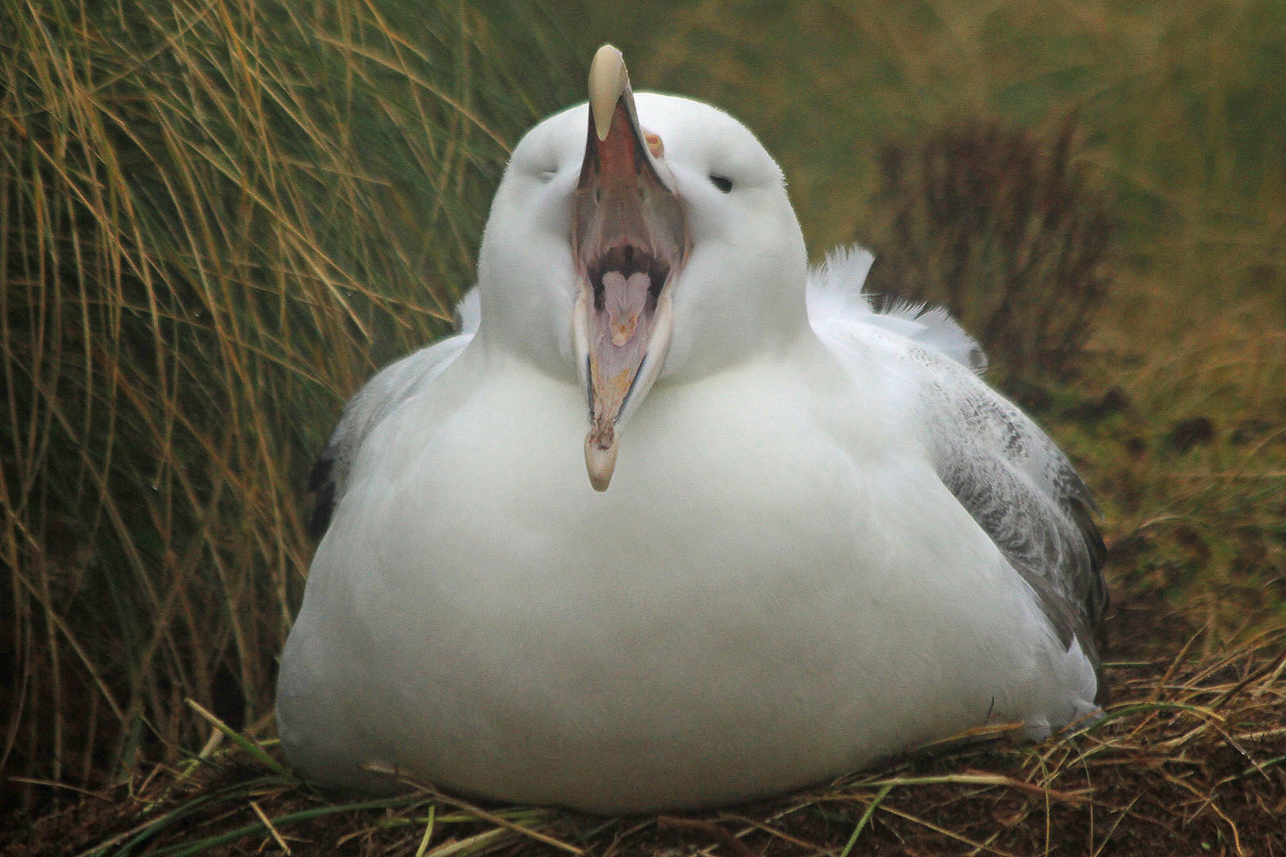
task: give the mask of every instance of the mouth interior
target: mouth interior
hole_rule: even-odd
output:
[[[595,261],[587,266],[588,279],[592,285],[595,311],[599,314],[608,313],[612,343],[616,348],[625,345],[632,337],[636,328],[630,321],[654,313],[657,302],[670,274],[670,264],[647,249],[627,242],[621,242],[611,247]]]
[[[613,435],[611,424],[626,406],[648,358],[648,348],[652,335],[658,302],[672,270],[671,264],[645,246],[619,239],[586,265],[587,279],[592,288],[593,307],[592,342],[587,356],[589,376],[592,380],[589,391],[591,418],[605,442]]]

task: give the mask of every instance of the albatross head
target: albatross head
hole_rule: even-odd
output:
[[[633,94],[621,53],[607,44],[596,53],[589,77],[589,103],[559,113],[534,127],[516,146],[492,207],[478,262],[482,310],[479,337],[554,375],[575,373],[583,389],[588,425],[584,450],[591,485],[600,492],[608,487],[614,469],[622,428],[659,378],[679,380],[701,376],[743,362],[787,342],[807,330],[805,303],[806,251],[780,169],[747,128],[717,108],[689,99],[652,93]]]

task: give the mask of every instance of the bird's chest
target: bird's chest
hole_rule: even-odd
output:
[[[752,390],[732,376],[698,385],[656,388],[622,432],[615,478],[607,492],[594,492],[586,475],[583,448],[586,425],[584,404],[576,388],[552,383],[503,386],[479,393],[445,416],[418,425],[413,414],[402,420],[404,433],[390,432],[381,459],[356,489],[364,493],[371,527],[404,534],[427,565],[477,567],[483,557],[500,575],[542,579],[545,586],[584,575],[626,575],[637,580],[700,572],[712,579],[778,565],[810,549],[818,560],[838,561],[854,522],[879,486],[869,483],[876,475],[839,443],[802,394],[784,385],[759,385]]]
[[[368,569],[354,581],[356,601],[371,610],[401,612],[415,625],[457,629],[468,637],[489,626],[519,640],[565,638],[586,652],[606,640],[703,639],[711,627],[747,629],[787,614],[792,603],[812,610],[849,579],[879,497],[878,478],[839,446],[799,394],[786,385],[757,384],[752,395],[735,376],[700,385],[655,389],[622,434],[617,473],[607,493],[593,491],[583,461],[584,407],[574,388],[530,381],[479,392],[445,415],[405,416],[391,422],[378,465],[359,473],[338,526],[354,560]]]
[[[935,676],[952,676],[948,695],[960,696],[978,627],[1006,623],[958,608],[994,583],[971,550],[969,519],[927,473],[837,441],[837,434],[795,388],[728,378],[713,387],[657,388],[623,434],[616,475],[605,494],[589,486],[581,451],[586,418],[578,396],[530,383],[480,392],[446,413],[408,411],[380,429],[378,466],[359,463],[353,484],[315,561],[306,615],[327,626],[313,630],[351,653],[345,663],[398,665],[388,674],[361,669],[346,678],[377,696],[401,700],[394,708],[416,741],[442,742],[489,771],[508,764],[520,778],[533,766],[602,771],[606,782],[652,764],[658,773],[688,764],[697,783],[703,771],[759,748],[770,778],[779,767],[801,782],[830,769],[834,748],[858,721],[882,729],[874,707]],[[815,737],[817,747],[778,752],[782,732]]]

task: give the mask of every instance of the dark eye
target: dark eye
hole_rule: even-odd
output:
[[[731,192],[733,185],[732,180],[723,176],[712,174],[709,177],[710,181],[722,192],[726,194]]]

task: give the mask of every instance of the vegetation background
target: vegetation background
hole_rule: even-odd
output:
[[[604,40],[623,48],[636,85],[705,98],[744,120],[780,160],[815,259],[833,245],[863,240],[916,276],[939,301],[970,299],[966,321],[999,281],[1023,297],[989,340],[997,380],[1034,412],[1072,455],[1100,499],[1112,563],[1114,657],[1126,688],[1134,667],[1192,661],[1192,675],[1255,688],[1255,699],[1280,699],[1286,600],[1286,5],[1274,0],[1163,2],[968,0],[594,4],[314,2],[279,0],[6,0],[0,8],[0,548],[0,802],[14,808],[15,843],[56,836],[30,819],[50,815],[80,789],[135,811],[150,782],[225,732],[270,741],[273,667],[300,596],[312,546],[304,535],[306,472],[344,401],[376,367],[446,331],[453,301],[470,283],[477,241],[508,150],[537,118],[580,99],[591,52]],[[1286,812],[1280,743],[1262,753],[1237,740],[1263,777],[1254,799]],[[124,844],[120,816],[53,827],[64,842]],[[1191,822],[1207,849],[1240,852],[1239,817],[1224,805],[1226,821]],[[1244,734],[1283,735],[1280,706],[1259,706]],[[510,827],[483,825],[468,848],[512,847]],[[876,817],[869,787],[838,839]],[[1167,667],[1138,687],[1152,702],[1177,673]],[[1015,198],[1040,187],[1031,216],[1012,223]],[[1079,294],[1085,306],[1054,323],[1045,312]],[[1060,323],[1076,348],[1042,350]],[[1187,714],[1230,735],[1231,721]],[[950,205],[934,207],[933,186],[950,189]],[[1048,244],[1044,267],[1025,264]],[[1014,234],[1054,236],[1025,245]]]

